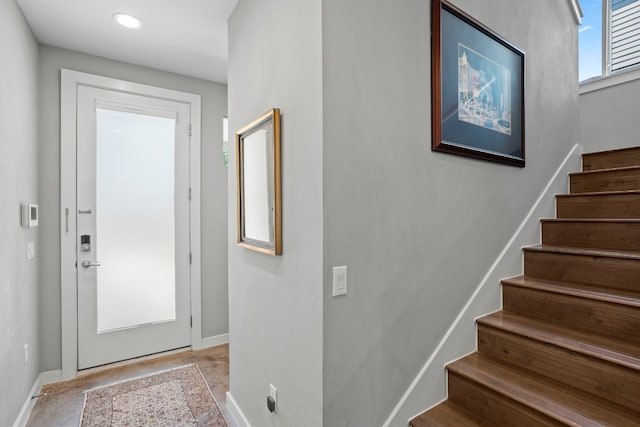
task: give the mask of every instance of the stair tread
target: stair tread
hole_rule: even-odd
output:
[[[640,419],[633,417],[633,415],[611,407],[605,407],[600,400],[571,394],[561,387],[549,381],[502,364],[488,357],[478,353],[474,353],[447,366],[449,371],[478,383],[491,390],[560,422],[584,427],[608,425],[640,425]]]
[[[606,223],[604,224],[615,223],[623,224],[630,223],[634,223],[640,224],[640,218],[636,219],[637,218],[543,218],[539,220],[543,223]]]
[[[474,427],[485,427],[490,425],[478,419],[473,414],[451,401],[448,400],[439,404],[428,411],[418,416],[410,421],[410,427],[456,427],[463,426]]]
[[[575,172],[569,173],[569,176],[584,176],[602,174],[613,172],[620,172],[629,171],[640,170],[640,166],[625,166],[608,168],[592,170]]]
[[[565,283],[553,282],[532,278],[523,275],[501,280],[503,284],[507,284],[535,289],[578,297],[635,307],[640,307],[640,293],[614,288],[607,288],[574,283]]]
[[[628,341],[581,332],[574,329],[562,326],[541,320],[505,311],[500,311],[478,319],[478,323],[547,343],[596,358],[617,364],[640,372],[640,349],[637,345],[629,344]]]
[[[621,190],[619,191],[611,191],[591,192],[577,193],[557,194],[556,197],[559,198],[573,198],[580,197],[603,196],[629,195],[640,194],[640,190]]]
[[[533,251],[557,253],[579,255],[616,258],[635,259],[640,260],[640,254],[636,252],[632,251],[611,250],[582,248],[564,246],[542,245],[535,245],[524,247],[523,250],[528,251]]]

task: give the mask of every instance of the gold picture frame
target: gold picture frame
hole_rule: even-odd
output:
[[[237,194],[237,242],[239,246],[273,256],[282,254],[282,207],[281,168],[281,126],[280,109],[274,108],[236,132],[236,172]]]

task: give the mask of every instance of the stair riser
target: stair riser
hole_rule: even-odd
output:
[[[579,193],[613,191],[624,191],[640,189],[640,170],[632,169],[628,170],[617,170],[597,172],[572,174],[570,177],[570,193],[574,194]]]
[[[640,165],[640,149],[636,148],[612,151],[597,153],[589,153],[583,155],[583,170],[585,171],[624,167],[635,166]]]
[[[449,370],[448,377],[449,399],[455,402],[488,421],[489,425],[502,426],[536,427],[545,426],[563,426],[563,424],[511,399]]]
[[[640,218],[640,194],[633,193],[631,194],[615,194],[589,195],[570,197],[558,196],[556,199],[556,210],[558,218],[601,218],[636,219]]]
[[[524,274],[530,277],[550,281],[574,283],[640,292],[640,260],[625,258],[602,257],[583,255],[556,253],[524,250]]]
[[[439,420],[433,420],[433,421],[425,416],[419,416],[409,422],[409,427],[439,427],[437,423],[438,423]]]
[[[617,250],[626,251],[640,251],[640,223],[631,222],[627,223],[612,222],[608,223],[594,222],[589,223],[579,222],[558,222],[546,221],[542,223],[542,241],[543,245],[564,246],[589,249]]]
[[[457,406],[450,401],[448,401],[435,407],[428,411],[428,416],[419,416],[409,421],[409,427],[458,427],[462,426],[477,427],[481,426],[480,422],[476,422],[476,418],[474,414],[460,413],[465,410]]]
[[[503,282],[503,309],[536,318],[543,319],[562,325],[570,326],[578,330],[586,331],[623,339],[640,344],[640,309],[623,305],[553,293],[511,285]]]
[[[618,365],[539,341],[481,324],[478,327],[478,350],[501,361],[560,382],[616,404],[621,405],[633,411],[638,411],[638,396],[640,396],[640,372]]]

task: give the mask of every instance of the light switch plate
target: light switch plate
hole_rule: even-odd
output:
[[[35,246],[34,242],[28,242],[26,248],[27,249],[26,252],[27,260],[29,261],[34,259],[35,257]]]
[[[333,267],[333,296],[346,295],[347,293],[347,266],[339,266],[337,267]]]

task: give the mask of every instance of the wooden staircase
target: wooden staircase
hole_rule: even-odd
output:
[[[524,275],[503,280],[503,310],[478,319],[478,351],[448,365],[448,400],[409,421],[412,427],[441,426],[640,426],[640,147],[583,155],[583,172],[570,174],[570,194],[557,196],[557,219],[542,220],[542,245],[524,248]]]

